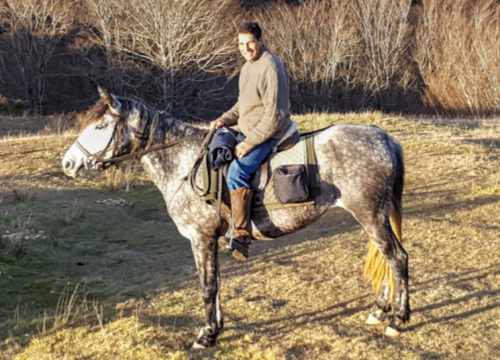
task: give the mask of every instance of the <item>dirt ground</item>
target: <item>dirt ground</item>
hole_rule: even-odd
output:
[[[178,234],[165,212],[160,194],[134,166],[91,178],[69,180],[62,174],[59,164],[62,154],[75,137],[72,132],[32,134],[23,127],[24,134],[0,137],[0,359],[401,359],[497,359],[500,354],[500,119],[465,120],[407,118],[379,113],[359,114],[314,114],[297,117],[303,128],[318,128],[330,123],[362,123],[380,125],[403,144],[407,172],[404,199],[403,239],[410,261],[412,319],[401,336],[395,339],[384,337],[382,327],[365,325],[364,321],[373,302],[370,287],[361,276],[368,238],[353,218],[342,210],[333,211],[308,228],[285,238],[254,244],[250,262],[241,265],[222,253],[222,301],[225,313],[225,328],[215,349],[192,351],[188,349],[204,319],[201,295],[198,289],[189,242]]]

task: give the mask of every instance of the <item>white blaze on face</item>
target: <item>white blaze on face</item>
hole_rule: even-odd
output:
[[[103,118],[103,121],[90,125],[83,131],[75,142],[70,147],[66,152],[62,161],[62,167],[65,174],[71,177],[76,177],[79,170],[83,167],[88,167],[90,160],[90,156],[99,154],[109,146],[112,139],[116,123],[116,119],[108,115]]]

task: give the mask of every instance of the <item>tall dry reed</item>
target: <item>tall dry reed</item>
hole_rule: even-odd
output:
[[[425,0],[417,32],[417,51],[416,58],[426,84],[426,99],[430,107],[447,112],[457,112],[475,114],[500,112],[500,2],[492,0],[478,0],[473,2],[466,0],[449,0],[437,1]]]
[[[352,80],[349,70],[353,64],[355,47],[351,45],[355,42],[354,30],[349,23],[348,15],[349,1],[343,0],[334,0],[329,2],[312,0],[302,6],[278,5],[258,10],[254,16],[262,25],[265,43],[284,60],[291,77],[291,90],[295,111],[304,111],[327,107],[331,100],[338,92],[337,85],[341,82],[348,85]],[[327,104],[322,104],[320,99],[324,99]]]

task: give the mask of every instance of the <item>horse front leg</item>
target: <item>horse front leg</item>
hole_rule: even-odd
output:
[[[215,346],[217,338],[223,327],[223,317],[220,302],[220,296],[219,294],[220,280],[218,254],[218,246],[216,237],[209,237],[199,236],[191,239],[192,249],[200,281],[206,313],[206,321],[205,326],[201,329],[197,338],[192,347],[195,349],[200,349]]]

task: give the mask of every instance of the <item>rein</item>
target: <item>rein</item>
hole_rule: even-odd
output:
[[[201,189],[197,186],[196,181],[196,176],[198,172],[200,166],[208,150],[208,146],[213,137],[215,133],[216,129],[210,129],[209,133],[205,137],[202,144],[201,150],[198,156],[195,161],[193,166],[189,173],[189,178],[191,186],[194,192],[199,196],[205,195]]]
[[[159,144],[150,146],[149,148],[143,151],[136,152],[123,155],[119,156],[113,157],[107,160],[99,161],[97,162],[105,168],[110,166],[115,165],[123,161],[131,159],[139,159],[146,154],[157,151],[169,148],[179,144],[179,141],[169,143],[165,144]]]

